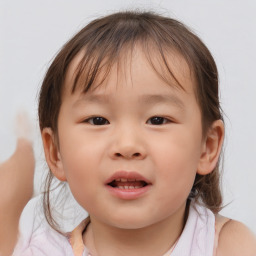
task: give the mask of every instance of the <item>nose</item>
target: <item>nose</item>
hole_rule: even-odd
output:
[[[143,159],[145,158],[145,154],[142,154],[144,153],[140,151],[142,150],[135,150],[134,148],[130,147],[122,147],[122,149],[118,150],[112,155],[114,158],[118,158],[133,159]]]
[[[132,159],[141,160],[145,158],[146,156],[146,147],[144,141],[144,140],[138,130],[134,129],[134,127],[130,129],[127,126],[126,128],[117,130],[113,136],[112,144],[110,147],[109,152],[112,159]]]

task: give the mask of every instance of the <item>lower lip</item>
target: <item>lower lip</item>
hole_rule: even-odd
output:
[[[121,198],[119,199],[129,200],[133,200],[141,197],[145,195],[150,189],[151,185],[148,185],[141,188],[133,189],[122,189],[114,187],[107,185],[106,186],[110,193],[116,197]]]

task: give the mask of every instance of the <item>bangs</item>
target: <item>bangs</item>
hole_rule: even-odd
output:
[[[74,93],[77,89],[85,93],[92,88],[96,88],[102,84],[106,79],[111,71],[113,66],[116,65],[117,69],[117,74],[124,66],[124,75],[129,69],[131,70],[133,55],[134,57],[134,51],[139,48],[143,53],[147,61],[159,77],[167,84],[184,90],[182,85],[176,77],[172,68],[175,64],[175,60],[177,59],[177,55],[170,50],[166,53],[164,51],[161,46],[159,49],[158,47],[152,43],[148,41],[141,42],[131,42],[134,44],[128,44],[124,46],[117,52],[113,47],[113,52],[107,54],[103,51],[97,51],[92,53],[87,50],[83,50],[84,54],[79,62],[75,71],[74,82],[72,86],[71,93]],[[169,55],[167,60],[166,55]]]
[[[134,50],[140,48],[144,53],[147,60],[155,72],[168,84],[184,90],[182,85],[177,79],[171,67],[174,63],[172,61],[172,56],[181,56],[186,62],[191,72],[193,67],[187,57],[186,51],[180,49],[179,44],[180,40],[176,38],[175,33],[170,31],[170,27],[174,31],[179,24],[176,20],[175,23],[170,25],[169,22],[163,26],[163,24],[155,22],[147,18],[148,13],[144,13],[142,19],[138,20],[131,17],[131,14],[127,13],[127,19],[123,17],[118,20],[115,16],[112,23],[108,16],[108,22],[104,22],[104,18],[89,24],[86,31],[89,35],[83,35],[84,39],[91,38],[88,40],[84,40],[83,48],[80,49],[83,55],[78,64],[76,70],[71,92],[74,93],[78,87],[82,92],[86,93],[92,86],[99,86],[104,82],[114,64],[116,64],[119,70],[121,62],[126,62],[132,58]],[[98,27],[91,31],[90,26]]]

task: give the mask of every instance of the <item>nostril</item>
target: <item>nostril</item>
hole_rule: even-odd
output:
[[[137,158],[141,157],[141,153],[138,152],[130,154],[128,153],[121,154],[123,153],[116,152],[114,155],[115,155],[115,157],[121,158],[119,157],[130,158]]]

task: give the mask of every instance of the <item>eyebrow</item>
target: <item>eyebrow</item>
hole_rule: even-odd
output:
[[[142,101],[148,104],[155,104],[164,102],[165,103],[169,103],[173,104],[182,109],[184,109],[185,106],[183,101],[181,99],[174,95],[166,95],[158,94],[155,94],[151,95],[142,95],[141,98]]]
[[[74,103],[74,106],[76,106],[80,104],[85,102],[94,103],[106,104],[110,102],[110,98],[106,95],[89,95],[89,96],[85,94],[81,94],[83,95]]]
[[[144,95],[139,96],[139,102],[142,102],[149,105],[161,103],[170,103],[182,109],[184,109],[185,106],[183,101],[178,97],[174,95],[153,94],[152,94]],[[111,96],[107,95],[83,95],[81,98],[76,101],[74,105],[78,105],[83,102],[95,103],[104,104],[108,104],[112,101]]]

